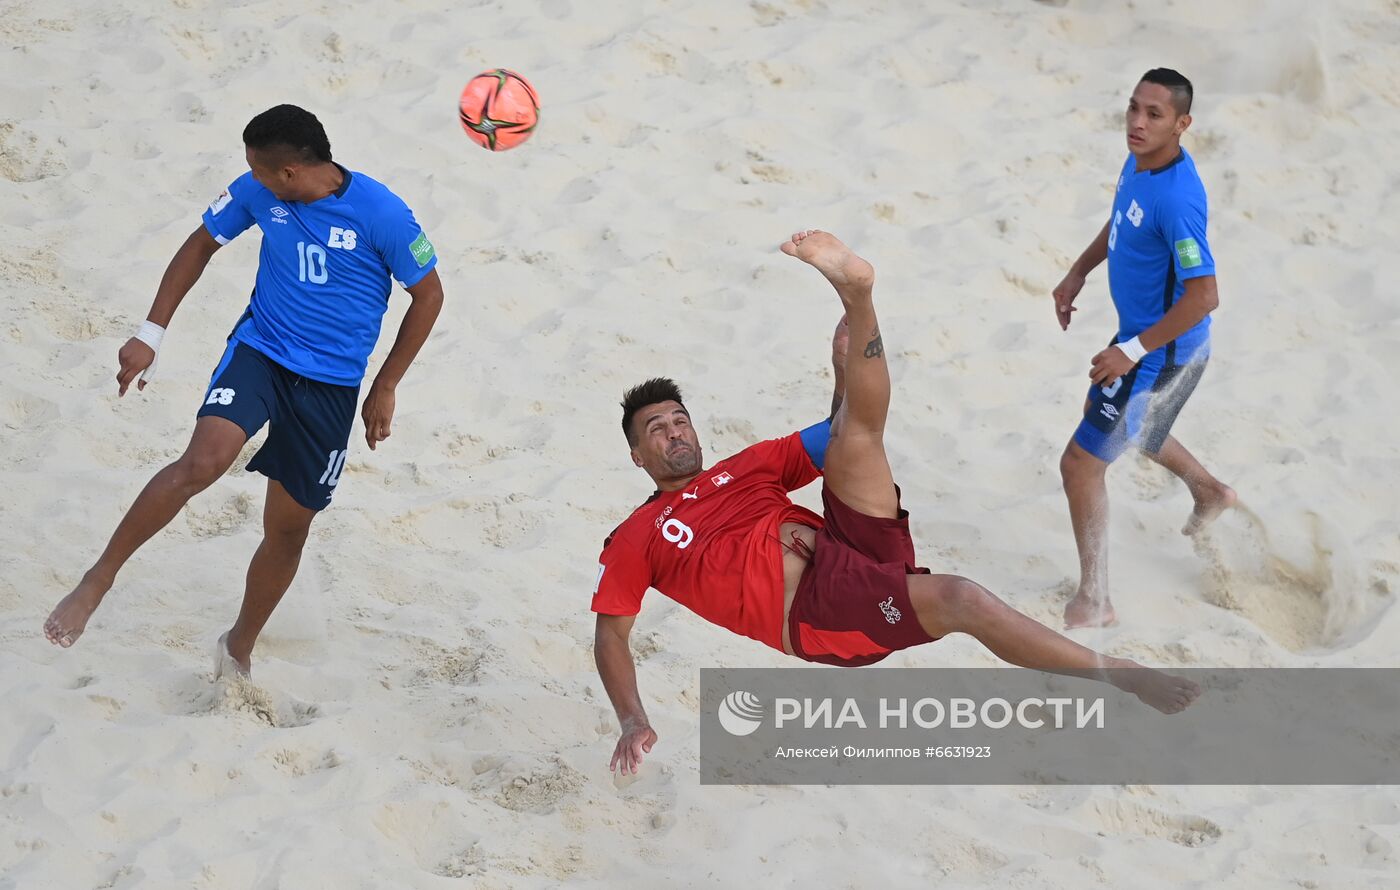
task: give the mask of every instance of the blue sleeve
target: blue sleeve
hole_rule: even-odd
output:
[[[375,217],[376,246],[394,278],[405,288],[412,287],[424,278],[437,264],[435,248],[407,205],[395,196],[384,203]]]
[[[203,223],[207,231],[220,244],[227,244],[256,222],[247,203],[251,181],[254,185],[251,172],[243,175],[228,186],[208,207],[202,216]]]
[[[1181,281],[1215,274],[1215,264],[1206,238],[1207,218],[1206,198],[1203,191],[1198,194],[1181,195],[1161,204],[1159,220],[1163,236],[1170,247],[1177,280]]]
[[[831,422],[829,418],[800,431],[800,435],[803,446],[812,462],[819,470],[824,468],[824,459],[830,435]]]

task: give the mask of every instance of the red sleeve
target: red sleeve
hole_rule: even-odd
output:
[[[650,569],[643,555],[629,542],[614,534],[607,541],[599,558],[599,572],[592,599],[591,608],[593,612],[612,615],[635,615],[639,612],[643,597],[650,585]]]
[[[813,462],[802,441],[801,432],[794,432],[788,436],[761,442],[750,447],[747,451],[778,474],[781,483],[788,492],[799,489],[821,476],[821,471]]]

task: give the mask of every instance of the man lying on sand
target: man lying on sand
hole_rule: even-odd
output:
[[[591,609],[597,613],[595,658],[622,729],[610,766],[633,772],[656,741],[638,692],[628,639],[646,589],[654,587],[711,622],[808,661],[847,666],[871,664],[894,652],[959,632],[973,635],[999,657],[1019,666],[1108,680],[1165,713],[1187,707],[1201,691],[1194,683],[1087,649],[1013,609],[974,581],[916,567],[913,542],[882,442],[892,387],[872,297],[875,270],[831,234],[811,230],[796,234],[780,249],[816,268],[833,285],[846,311],[832,344],[836,386],[830,420],[807,430],[756,444],[705,469],[700,443],[676,384],[664,377],[647,381],[625,394],[622,421],[634,461],[658,488],[605,542]],[[786,494],[823,477],[823,517],[794,505]],[[852,330],[862,345],[850,356],[846,347]]]

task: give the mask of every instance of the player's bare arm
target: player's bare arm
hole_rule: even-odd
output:
[[[1210,275],[1186,280],[1183,295],[1160,320],[1148,328],[1138,337],[1143,349],[1150,352],[1176,339],[1199,323],[1219,306],[1216,276]],[[1117,345],[1101,350],[1091,361],[1090,378],[1096,385],[1109,385],[1130,371],[1136,363]]]
[[[374,451],[377,443],[389,437],[396,403],[395,395],[397,387],[426,340],[440,312],[444,298],[442,286],[437,272],[434,268],[419,282],[406,290],[413,300],[402,322],[394,344],[373,383],[362,407],[362,416],[367,444]]]
[[[200,225],[186,240],[176,252],[164,273],[147,320],[163,329],[168,327],[178,306],[197,281],[220,244]],[[116,377],[119,387],[119,396],[124,396],[131,383],[137,381],[138,390],[144,390],[147,380],[137,378],[153,364],[156,358],[156,351],[152,346],[137,337],[132,337],[120,348],[118,357],[119,367]]]
[[[1052,291],[1057,319],[1062,329],[1066,330],[1071,320],[1071,313],[1076,310],[1073,304],[1091,271],[1106,260],[1108,251],[1108,242],[1111,219],[1104,224],[1100,232],[1075,262],[1060,283]]]
[[[657,740],[657,735],[650,725],[641,701],[636,680],[635,664],[630,651],[630,633],[636,617],[597,614],[594,653],[599,673],[619,721],[621,733],[609,765],[615,773],[620,766],[624,774],[636,774],[645,753],[649,753]]]

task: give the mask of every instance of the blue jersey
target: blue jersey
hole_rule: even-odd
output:
[[[1207,197],[1191,156],[1183,148],[1175,160],[1156,170],[1137,171],[1134,157],[1130,155],[1122,169],[1115,195],[1108,242],[1108,269],[1110,292],[1119,316],[1118,342],[1135,337],[1161,319],[1182,295],[1186,279],[1216,274],[1207,239]],[[1209,315],[1167,347],[1170,353],[1192,354],[1209,341]]]
[[[257,223],[263,234],[255,286],[250,305],[230,338],[252,347],[288,369],[307,378],[338,385],[359,386],[377,340],[391,289],[391,274],[405,289],[419,282],[437,263],[434,248],[404,202],[378,181],[340,167],[345,182],[334,194],[310,203],[280,201],[248,172],[236,180],[202,214],[205,228],[222,245]]]

